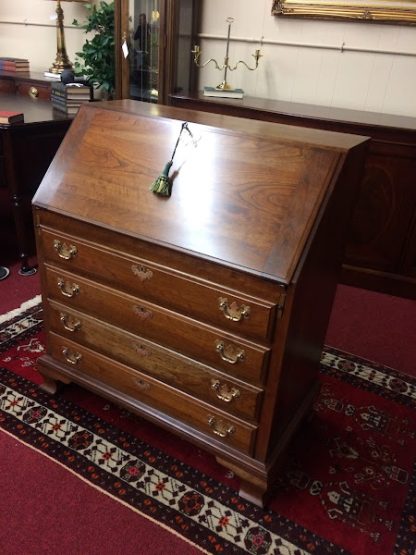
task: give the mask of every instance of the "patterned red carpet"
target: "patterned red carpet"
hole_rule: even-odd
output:
[[[0,324],[0,428],[59,464],[81,478],[80,487],[87,482],[161,525],[158,532],[152,539],[152,548],[137,553],[162,553],[158,546],[166,544],[167,528],[205,552],[214,553],[289,554],[350,554],[411,555],[416,549],[416,515],[414,502],[416,491],[415,449],[416,445],[416,380],[391,370],[328,348],[322,358],[322,387],[313,412],[292,443],[280,483],[276,487],[268,510],[263,511],[236,496],[237,480],[216,464],[213,459],[184,442],[72,385],[55,397],[40,392],[34,384],[41,382],[36,370],[36,360],[42,350],[42,306],[36,302],[32,307],[10,316]],[[186,553],[173,546],[164,553]]]

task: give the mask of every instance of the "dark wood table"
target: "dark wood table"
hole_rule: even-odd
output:
[[[0,186],[4,186],[8,189],[12,206],[21,266],[20,273],[28,276],[37,270],[29,266],[28,261],[29,256],[35,252],[34,241],[33,222],[31,212],[31,200],[39,185],[63,138],[71,123],[71,118],[53,109],[49,101],[36,98],[24,97],[17,94],[9,94],[0,92],[0,110],[19,111],[24,113],[25,122],[11,125],[0,124]]]
[[[0,69],[0,92],[16,95],[27,96],[46,100],[50,100],[51,96],[51,85],[56,79],[46,78],[43,73],[30,71],[31,72],[8,72]]]

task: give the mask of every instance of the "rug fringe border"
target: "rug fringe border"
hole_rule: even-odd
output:
[[[25,311],[41,303],[42,301],[42,295],[37,295],[31,299],[22,303],[19,307],[1,315],[0,316],[0,324],[1,324],[19,315]]]

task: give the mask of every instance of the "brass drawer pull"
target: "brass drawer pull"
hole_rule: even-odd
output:
[[[80,360],[82,359],[82,355],[78,352],[72,351],[66,347],[62,347],[62,353],[64,356],[66,361],[71,364],[73,365],[77,365]]]
[[[212,430],[214,434],[222,438],[225,438],[231,435],[235,432],[235,426],[228,424],[222,420],[217,419],[213,416],[209,416],[208,423]]]
[[[238,306],[234,300],[230,305],[227,298],[220,297],[218,300],[218,304],[219,308],[223,313],[226,319],[237,322],[242,320],[244,318],[248,318],[251,310],[249,306],[245,305]]]
[[[234,387],[230,387],[225,383],[221,383],[220,380],[211,379],[211,389],[215,392],[218,399],[227,403],[229,403],[240,396],[240,390]]]
[[[73,245],[67,245],[66,243],[62,243],[59,239],[55,239],[53,243],[53,247],[57,252],[59,257],[65,260],[69,260],[75,257],[77,253],[77,247]]]
[[[153,314],[149,309],[148,311],[145,307],[136,305],[132,308],[135,314],[139,319],[144,320],[151,319],[153,315]]]
[[[239,348],[232,344],[225,345],[224,341],[218,340],[215,342],[216,350],[219,353],[222,360],[228,363],[233,364],[244,361],[245,357],[245,351]]]
[[[137,379],[136,381],[135,379],[135,383],[138,388],[143,391],[148,391],[150,388],[150,384],[147,382],[141,379]]]
[[[147,280],[150,280],[153,276],[153,272],[149,269],[142,265],[140,265],[132,264],[131,269],[134,275],[138,277],[141,282],[143,282]]]
[[[80,329],[81,327],[81,321],[63,312],[60,312],[60,321],[62,322],[63,326],[67,331],[74,332]]]
[[[31,98],[35,98],[39,97],[39,91],[35,86],[31,86],[28,90],[28,94]]]
[[[66,281],[62,278],[58,278],[57,284],[63,296],[71,298],[75,296],[79,293],[80,289],[79,285],[75,284],[74,282],[71,286],[71,284],[64,282]]]

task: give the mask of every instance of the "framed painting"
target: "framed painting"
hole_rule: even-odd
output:
[[[376,0],[372,1],[358,0],[348,0],[344,1],[328,0],[273,0],[272,14],[280,16],[290,16],[317,19],[328,19],[387,23],[408,24],[416,25],[416,0],[403,1],[397,0]]]

